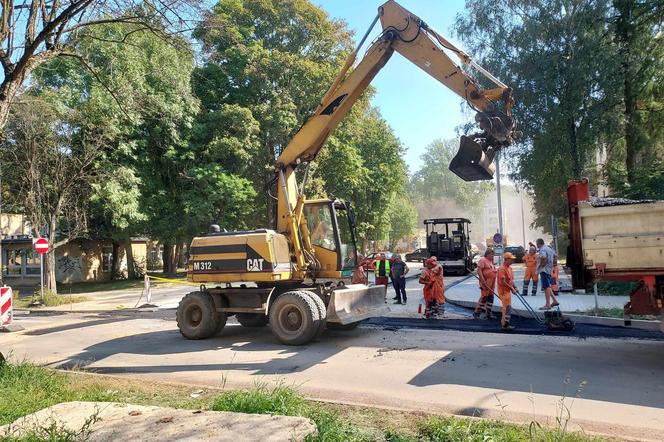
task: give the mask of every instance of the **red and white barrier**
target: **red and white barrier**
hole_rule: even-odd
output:
[[[4,286],[6,287],[0,287],[0,326],[3,326],[11,324],[13,318],[12,299],[12,291],[11,287]]]

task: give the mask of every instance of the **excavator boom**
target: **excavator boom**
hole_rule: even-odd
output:
[[[313,115],[285,148],[277,162],[277,169],[296,166],[300,162],[313,160],[333,130],[348,113],[355,102],[395,51],[399,53],[468,102],[475,111],[481,131],[463,138],[459,153],[450,166],[451,170],[467,181],[493,178],[492,163],[495,153],[501,148],[511,144],[514,132],[514,124],[511,116],[512,100],[512,90],[472,60],[469,56],[431,28],[422,20],[394,1],[390,0],[379,8],[378,15],[371,26],[380,20],[383,31],[370,47],[356,68],[349,73],[360,49],[371,29],[367,32],[355,51],[349,56],[345,64]],[[481,73],[496,87],[484,89],[449,56],[447,51],[457,57],[460,63]]]

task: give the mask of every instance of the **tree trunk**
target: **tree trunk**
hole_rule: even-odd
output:
[[[55,239],[56,225],[56,216],[52,213],[49,220],[48,233],[48,251],[45,256],[44,269],[45,277],[44,288],[54,293],[57,293],[56,271],[55,247],[56,237]]]
[[[111,275],[111,279],[114,280],[118,279],[121,274],[122,274],[120,266],[121,262],[119,258],[120,246],[120,242],[116,240],[112,240],[112,263],[111,267],[112,271]]]
[[[638,147],[638,130],[637,99],[632,62],[632,48],[635,31],[635,25],[633,15],[633,0],[615,0],[614,6],[618,12],[618,17],[616,23],[616,36],[619,46],[621,69],[623,77],[623,93],[625,124],[626,159],[625,163],[628,183],[633,184],[636,178]]]
[[[181,253],[182,251],[182,245],[183,247],[182,241],[178,241],[176,245],[175,246],[175,251],[172,258],[172,267],[171,265],[172,272],[172,276],[176,276],[177,274],[177,270],[179,266]]]
[[[130,281],[136,279],[136,274],[134,266],[135,266],[133,255],[132,244],[131,239],[125,241],[125,246],[127,261],[127,277]]]
[[[173,261],[172,257],[173,255],[173,245],[169,243],[164,243],[162,262],[163,260],[163,274],[169,276],[173,276],[173,271],[172,267]]]
[[[570,149],[572,157],[573,165],[573,173],[575,179],[581,179],[583,171],[583,166],[580,153],[578,144],[577,129],[575,122],[573,117],[569,117],[568,122],[568,140],[570,144]]]
[[[9,117],[10,108],[20,84],[18,84],[14,81],[9,80],[5,79],[0,86],[0,133],[2,133],[7,122]]]
[[[45,254],[44,261],[44,280],[44,290],[47,290],[57,295],[56,268],[55,250],[53,249],[51,244],[49,244],[49,251]]]

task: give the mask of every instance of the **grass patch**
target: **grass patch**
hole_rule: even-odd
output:
[[[436,441],[535,441],[584,442],[602,440],[579,434],[541,427],[534,423],[529,426],[505,423],[492,420],[429,416],[419,413],[385,410],[315,402],[303,398],[294,389],[284,386],[271,387],[259,385],[252,389],[227,391],[204,390],[192,396],[197,387],[147,382],[143,380],[58,372],[26,363],[6,364],[0,366],[0,425],[10,423],[19,417],[58,403],[77,400],[88,401],[111,401],[144,405],[168,406],[178,408],[296,416],[302,416],[312,419],[317,424],[318,434],[309,441],[387,441],[391,442]],[[72,433],[56,427],[37,429],[22,441],[44,440],[65,441],[80,439],[80,432]],[[0,436],[0,441],[15,441],[9,438]]]
[[[547,442],[551,441],[562,442],[580,442],[592,440],[588,437],[579,433],[556,430],[546,429],[534,423],[529,426],[514,425],[490,420],[462,419],[447,417],[430,417],[420,422],[420,435],[427,440],[431,441],[478,442],[492,441],[499,442],[524,441]]]
[[[48,307],[64,305],[72,303],[77,303],[87,301],[90,299],[84,296],[73,296],[62,294],[57,294],[47,290],[44,291],[43,305]],[[13,304],[15,308],[26,308],[33,302],[41,300],[41,296],[39,291],[37,291],[29,298],[19,298],[17,292],[13,297]]]
[[[624,312],[623,308],[615,307],[617,308],[600,308],[596,313],[594,309],[590,309],[585,311],[575,311],[576,314],[591,316],[594,316],[610,318],[615,318],[624,319]],[[651,315],[631,315],[631,319],[638,320],[658,320],[657,316]]]
[[[83,293],[88,293],[104,291],[129,290],[142,290],[144,283],[142,276],[141,279],[130,280],[126,279],[98,282],[85,282],[66,284],[58,284],[58,290],[62,293],[72,294]],[[166,278],[182,282],[186,282],[186,273],[179,273],[174,277],[167,277],[159,273],[149,273],[150,276],[155,276],[161,278]],[[161,281],[153,279],[150,284],[153,286],[169,287],[178,284],[167,281]]]
[[[598,287],[598,294],[602,296],[628,296],[631,291],[637,286],[638,282],[622,281],[598,281],[597,285]]]

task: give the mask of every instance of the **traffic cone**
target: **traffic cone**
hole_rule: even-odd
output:
[[[418,307],[418,314],[421,314],[422,312],[422,304],[420,303]]]

